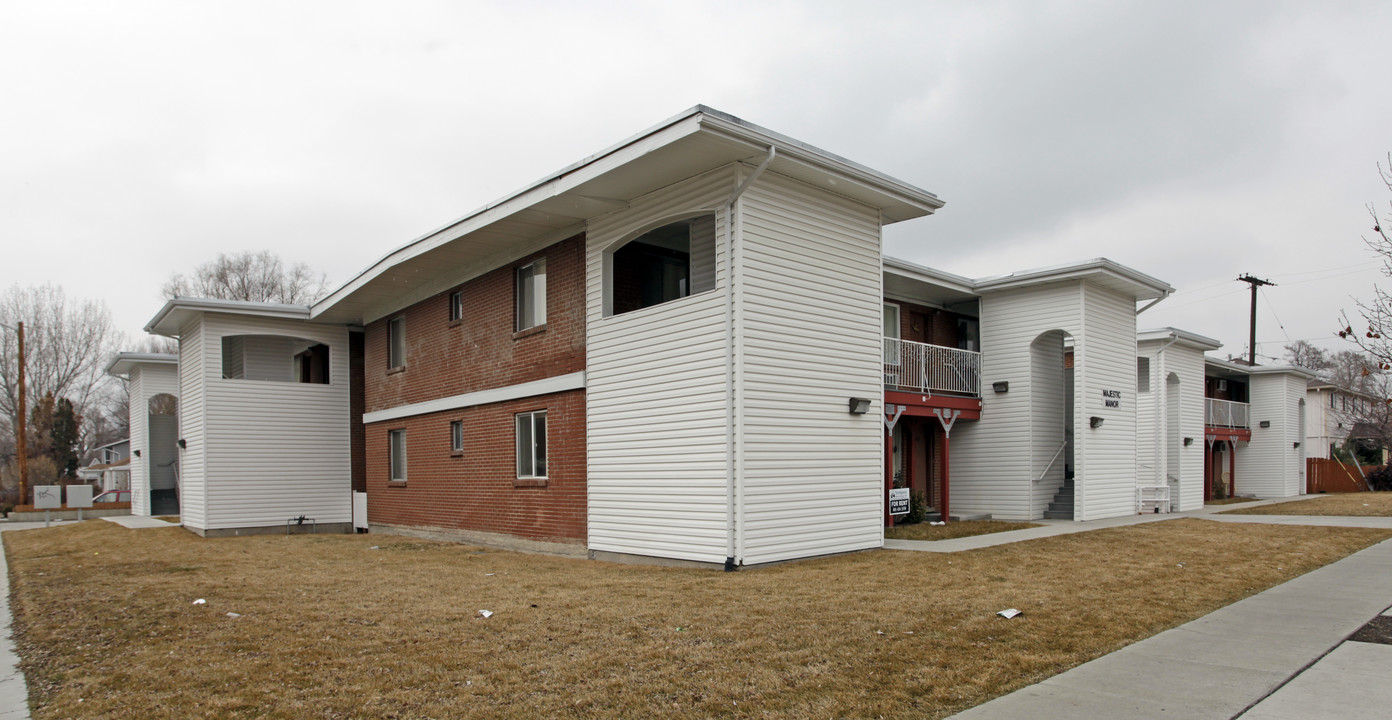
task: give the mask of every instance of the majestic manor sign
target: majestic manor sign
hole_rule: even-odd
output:
[[[1104,406],[1110,408],[1119,408],[1120,406],[1121,391],[1117,390],[1102,390],[1101,392],[1104,399]]]

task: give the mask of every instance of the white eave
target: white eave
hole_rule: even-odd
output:
[[[1151,276],[1105,258],[1097,258],[1092,260],[978,279],[974,285],[979,293],[1029,287],[1068,281],[1087,281],[1133,297],[1137,300],[1148,300],[1164,298],[1174,292],[1174,288],[1168,284]]]
[[[1177,345],[1205,351],[1218,350],[1223,345],[1218,340],[1187,331],[1172,327],[1149,329],[1138,331],[1137,336],[1138,342],[1174,340]]]
[[[1298,375],[1308,379],[1317,378],[1316,374],[1304,368],[1287,365],[1258,365],[1252,366],[1205,356],[1206,371],[1216,371],[1224,376],[1242,375],[1281,374],[1285,373]],[[1215,373],[1209,372],[1210,376]]]
[[[363,323],[418,299],[423,292],[439,292],[441,282],[457,283],[469,277],[467,270],[486,271],[540,249],[538,242],[555,242],[583,230],[587,220],[624,207],[635,198],[687,178],[737,162],[756,165],[764,160],[771,146],[777,151],[767,170],[820,187],[878,208],[884,225],[926,215],[943,206],[939,197],[840,157],[704,106],[698,106],[396,249],[312,307],[311,317],[318,322]]]
[[[310,306],[259,302],[177,297],[168,301],[144,328],[146,332],[171,337],[177,337],[182,326],[199,314],[210,312],[307,321],[310,316]]]
[[[132,369],[139,365],[177,365],[179,359],[173,354],[122,352],[116,354],[108,364],[105,369],[106,374],[121,377],[128,376]],[[117,443],[112,443],[102,447]]]

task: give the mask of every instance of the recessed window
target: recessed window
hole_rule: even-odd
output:
[[[462,421],[457,420],[450,423],[451,446],[451,452],[462,452],[464,443],[463,430],[463,425]]]
[[[516,330],[520,331],[546,324],[546,262],[544,258],[516,269]]]
[[[546,411],[535,411],[516,414],[517,478],[545,478],[547,474],[546,441]]]
[[[1139,393],[1145,393],[1150,392],[1150,359],[1147,357],[1137,357],[1137,389]]]
[[[405,317],[396,317],[389,321],[388,326],[388,368],[397,368],[405,366]]]
[[[389,458],[390,480],[397,482],[405,482],[407,478],[407,458],[406,429],[389,430]]]
[[[613,316],[676,300],[713,289],[715,285],[715,215],[705,215],[667,224],[642,234],[613,251],[609,264],[609,289],[607,301]]]
[[[330,351],[327,345],[303,338],[271,335],[230,335],[221,337],[221,366],[223,379],[268,381],[316,384],[328,384]]]
[[[449,313],[448,318],[451,322],[463,319],[463,300],[461,291],[457,291],[450,294],[449,299]]]

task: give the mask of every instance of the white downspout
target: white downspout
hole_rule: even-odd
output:
[[[736,341],[737,337],[736,318],[736,271],[739,261],[736,227],[737,223],[736,203],[742,195],[769,165],[776,155],[776,147],[770,146],[764,160],[733,192],[726,202],[727,272],[726,334],[727,346],[726,397],[727,419],[727,456],[726,469],[727,533],[725,571],[734,571],[743,560],[737,546],[736,526],[739,508],[738,496],[742,480],[742,460],[736,430]]]

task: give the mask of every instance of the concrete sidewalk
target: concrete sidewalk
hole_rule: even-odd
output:
[[[1102,529],[1186,518],[1201,518],[1225,522],[1242,523],[1303,525],[1392,529],[1392,518],[1385,517],[1253,515],[1225,515],[1224,511],[1288,502],[1302,498],[1283,498],[1232,505],[1206,506],[1202,509],[1182,512],[1137,514],[1091,521],[1051,520],[1036,521],[1040,527],[945,540],[923,541],[885,539],[885,549],[923,552],[952,553],[1002,545],[1030,540]]]
[[[1234,604],[1043,681],[954,716],[963,720],[1111,718],[1168,718],[1276,720],[1318,718],[1387,717],[1392,706],[1392,688],[1385,681],[1386,668],[1392,667],[1392,646],[1345,640],[1392,605],[1392,543],[1391,539]]]
[[[3,535],[0,535],[0,720],[30,720],[26,679],[18,666],[19,660],[12,641],[12,615],[9,604],[8,570],[3,544]],[[44,527],[43,523],[20,523],[0,522],[0,532],[38,527]]]

